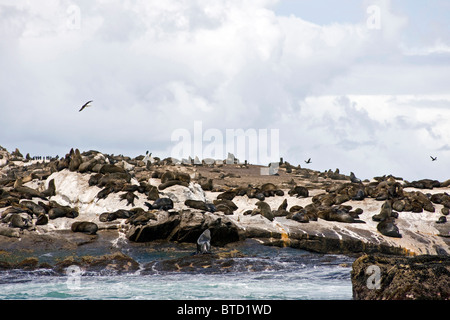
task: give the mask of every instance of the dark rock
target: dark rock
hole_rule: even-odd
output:
[[[157,215],[157,220],[155,221],[150,219],[145,225],[140,225],[132,226],[126,235],[130,241],[139,242],[147,242],[160,239],[167,239],[171,234],[175,228],[179,225],[181,219],[179,214],[171,214],[167,212],[162,212]]]
[[[377,255],[365,255],[355,260],[352,267],[351,277],[353,290],[353,299],[360,300],[450,300],[450,255],[422,255],[411,257],[406,257],[382,255]],[[379,287],[377,288],[375,280],[379,274]],[[378,270],[378,274],[373,273]]]

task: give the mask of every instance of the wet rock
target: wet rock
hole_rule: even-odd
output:
[[[120,252],[95,257],[91,256],[73,257],[68,257],[54,265],[53,270],[59,273],[65,274],[68,268],[72,266],[78,266],[82,272],[93,272],[102,274],[119,273],[119,274],[123,273],[136,272],[139,268],[139,263],[130,257]]]
[[[450,300],[450,256],[446,255],[421,255],[413,257],[405,257],[382,255],[364,255],[353,262],[351,275],[353,291],[353,298],[357,300]],[[379,285],[374,281],[379,274]],[[376,275],[372,272],[376,270],[380,271]]]
[[[154,261],[145,265],[142,274],[152,274],[156,272],[183,272],[201,274],[205,273],[209,274],[224,273],[240,271],[248,271],[251,267],[256,268],[258,266],[251,266],[247,260],[240,260],[244,255],[237,251],[232,251],[226,254],[222,253],[218,253],[195,255],[190,255],[174,259],[168,259],[160,261]]]

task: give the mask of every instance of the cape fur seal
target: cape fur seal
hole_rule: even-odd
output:
[[[71,227],[71,230],[74,232],[80,232],[92,235],[96,234],[97,230],[98,231],[98,225],[92,222],[82,221],[80,222],[74,222]]]

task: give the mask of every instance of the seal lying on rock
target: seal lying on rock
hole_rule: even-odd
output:
[[[391,217],[389,217],[380,222],[377,226],[377,230],[382,234],[386,236],[398,238],[402,237],[397,226],[395,224],[395,219]]]
[[[206,229],[200,236],[197,241],[197,254],[202,253],[200,254],[205,254],[210,253],[211,245],[210,243],[211,239],[211,234],[209,229]]]
[[[147,203],[149,202],[145,202],[145,206],[146,204],[149,208],[150,209],[155,209],[167,211],[173,209],[174,205],[172,200],[169,198],[159,198],[152,204]]]
[[[98,225],[92,222],[82,221],[80,222],[74,222],[71,227],[71,230],[74,232],[80,232],[92,235],[96,234],[97,230],[98,231]]]

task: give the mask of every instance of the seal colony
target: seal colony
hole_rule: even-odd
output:
[[[284,161],[280,161],[277,175],[261,175],[261,166],[223,161],[182,163],[170,158],[163,159],[142,155],[134,158],[104,154],[94,150],[83,152],[73,148],[63,158],[52,158],[49,162],[26,159],[1,148],[2,164],[0,174],[0,242],[4,251],[29,250],[29,243],[41,243],[36,249],[61,248],[67,245],[67,232],[71,232],[76,239],[101,246],[104,235],[108,234],[132,244],[160,240],[197,243],[199,252],[213,251],[215,247],[250,238],[258,240],[265,245],[286,246],[324,253],[360,254],[377,252],[400,255],[449,254],[450,227],[446,220],[450,206],[450,180],[440,181],[426,179],[409,182],[391,175],[362,181],[352,173],[348,176],[340,173],[338,169],[321,172],[294,166]]]

